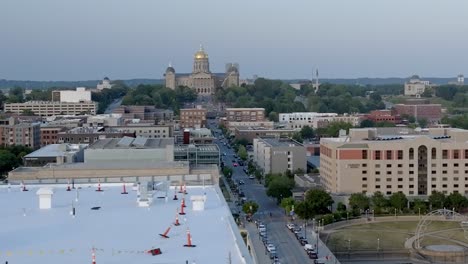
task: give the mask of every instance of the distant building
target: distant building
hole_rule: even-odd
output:
[[[134,133],[136,137],[155,138],[173,138],[173,125],[148,125],[140,124],[142,125],[136,124],[128,124],[125,126],[120,126],[112,127],[113,130],[118,131],[124,133]]]
[[[464,84],[464,75],[461,74],[457,76],[456,81],[452,81],[448,83],[452,85],[456,85],[463,86]]]
[[[58,142],[58,133],[66,131],[66,127],[57,126],[59,127],[43,125],[41,124],[40,128],[41,140],[41,146],[43,147],[47,145],[53,144],[57,144]]]
[[[96,89],[98,90],[111,89],[112,87],[112,85],[108,77],[105,77],[99,84],[98,82]]]
[[[427,87],[431,87],[429,81],[425,81],[421,80],[419,76],[415,75],[411,77],[409,81],[405,83],[404,88],[404,95],[420,97],[424,92]]]
[[[113,110],[113,114],[121,114],[123,119],[126,120],[136,119],[145,120],[150,120],[154,121],[154,124],[164,123],[165,122],[172,121],[175,113],[171,110],[163,109],[159,109],[154,106],[149,106],[127,105],[121,105]]]
[[[97,140],[86,149],[84,153],[84,162],[92,162],[119,161],[146,161],[151,162],[174,161],[173,152],[174,154],[174,141],[172,138],[160,139],[152,139],[141,137],[136,138],[126,137],[121,138],[110,138]]]
[[[179,125],[181,129],[190,128],[202,128],[206,127],[206,119],[207,110],[199,106],[195,108],[180,109],[180,120]]]
[[[291,137],[295,132],[296,134],[296,130],[292,129],[270,129],[258,127],[236,127],[234,133],[235,138],[239,140],[242,139],[246,139],[248,143],[252,144],[254,139],[254,138],[261,137],[271,137],[276,138],[287,137]]]
[[[75,103],[71,102],[39,101],[29,101],[24,103],[4,103],[4,111],[7,112],[22,114],[26,110],[33,112],[35,115],[44,116],[71,115],[90,114],[95,116],[97,108],[97,103],[93,102],[85,102]]]
[[[86,124],[85,122],[84,126],[96,127],[109,126],[115,127],[113,126],[119,126],[123,125],[123,119],[121,114],[100,114],[102,115],[88,116],[86,119]]]
[[[186,128],[186,129],[178,131],[175,136],[176,138],[176,143],[181,144],[213,144],[214,139],[215,139],[210,129],[206,128],[196,128],[198,129],[190,128]]]
[[[398,124],[402,121],[401,120],[400,116],[396,115],[393,114],[391,110],[373,110],[368,114],[364,117],[376,123],[381,122],[386,122],[394,124]]]
[[[422,119],[426,119],[429,124],[434,124],[439,123],[442,117],[442,108],[440,104],[415,104],[411,105],[407,104],[395,104],[392,109],[392,113],[395,115],[404,116],[413,116],[418,120]]]
[[[220,123],[224,125],[229,131],[230,133],[234,134],[235,132],[235,128],[238,127],[249,127],[256,128],[269,129],[273,129],[274,127],[274,122],[265,120],[263,121],[238,121],[240,122],[234,121],[229,121],[228,122],[226,118],[220,118]]]
[[[253,141],[253,152],[254,160],[258,166],[262,169],[264,173],[283,173],[288,170],[292,172],[298,169],[302,169],[305,173],[307,164],[305,147],[303,145],[293,140],[289,139],[261,138],[255,138]]]
[[[195,90],[198,94],[207,95],[214,94],[217,87],[222,87],[239,86],[239,68],[237,64],[227,64],[229,65],[226,70],[226,73],[211,73],[209,66],[209,60],[208,55],[200,45],[200,49],[195,53],[192,73],[176,74],[175,70],[170,64],[164,75],[166,88],[174,89],[180,86],[186,86]]]
[[[265,121],[265,109],[263,108],[226,108],[225,110],[227,122],[256,122]]]
[[[40,123],[19,123],[17,119],[13,117],[8,118],[0,120],[0,146],[12,146],[16,145],[28,147],[34,149],[39,148],[41,143],[40,130]]]
[[[52,101],[57,102],[77,103],[86,102],[91,102],[91,91],[87,91],[85,87],[77,87],[75,91],[73,90],[62,90],[52,91]]]
[[[95,127],[79,127],[66,131],[58,133],[58,143],[83,144],[92,144],[96,141],[101,139],[116,138],[121,138],[126,136],[129,137],[135,137],[135,133],[128,133],[119,131],[111,128]]]
[[[279,113],[279,123],[286,128],[291,129],[302,129],[305,125],[315,129],[327,127],[330,123],[335,122],[342,122],[349,123],[353,126],[359,126],[362,117],[355,115],[339,115],[336,113],[328,113],[306,112],[299,112],[295,113]]]
[[[44,166],[48,164],[64,164],[69,163],[84,162],[84,149],[89,145],[85,144],[50,144],[39,149],[23,157],[24,166],[29,167],[39,167]]]

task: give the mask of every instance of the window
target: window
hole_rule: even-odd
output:
[[[410,183],[411,182],[414,181],[414,178],[409,178]]]
[[[400,182],[403,181],[403,178],[398,178],[399,183]]]
[[[393,173],[391,171],[387,171],[386,173],[387,175],[391,175]]]
[[[399,175],[402,175],[403,173],[403,171],[397,171],[398,176]]]
[[[368,150],[362,150],[362,159],[367,159],[368,158],[367,151]]]
[[[380,182],[380,178],[376,178],[376,180],[375,178],[376,182]]]
[[[386,194],[387,195],[391,195],[393,193],[391,191],[387,191]]]
[[[387,185],[386,188],[388,189],[392,187],[391,185]]]
[[[458,170],[454,170],[454,174],[459,174],[459,171]]]
[[[367,181],[367,177],[363,177],[362,180],[363,181]]]
[[[403,166],[403,164],[398,164],[398,168],[402,168]]]
[[[387,168],[391,168],[393,166],[391,164],[387,164],[386,166]]]
[[[367,167],[367,164],[365,163],[361,165],[363,166],[361,167]]]
[[[414,191],[409,191],[409,194],[412,195],[414,194]]]
[[[464,158],[467,159],[468,157],[468,149],[465,149],[464,152]]]
[[[403,158],[403,150],[398,150],[397,153],[397,158],[398,160],[402,160]]]
[[[376,189],[380,189],[380,185],[376,185]]]
[[[409,174],[414,174],[414,171],[409,171]]]
[[[432,148],[431,153],[432,154],[431,157],[432,159],[436,159],[437,157],[436,152],[436,148]]]
[[[449,165],[447,163],[443,163],[442,165],[443,167],[447,167]]]
[[[447,188],[447,184],[443,184],[442,186],[443,188]]]
[[[380,171],[378,171],[374,173],[377,175],[380,175]]]
[[[392,180],[392,178],[386,178],[387,183],[388,182],[391,182]]]
[[[376,168],[380,168],[380,164],[376,164],[375,167]]]
[[[436,181],[436,178],[431,178],[431,181]]]
[[[448,159],[448,150],[443,150],[442,153],[442,158],[444,159]]]
[[[453,186],[454,188],[458,188],[460,186],[458,184],[454,184]]]
[[[367,184],[362,184],[362,188],[367,188]]]
[[[459,164],[458,163],[454,163],[454,167],[459,167]]]
[[[381,151],[377,150],[376,152],[375,150],[375,158],[376,160],[380,160],[381,158]]]
[[[437,167],[438,166],[434,163],[432,163],[431,166],[431,167],[435,168],[433,167]]]
[[[432,174],[436,174],[436,170],[432,170],[431,172]]]
[[[443,181],[447,181],[447,177],[443,177],[442,180]]]
[[[454,181],[458,181],[460,179],[458,177],[454,177]]]
[[[414,185],[409,185],[409,188],[414,188]]]
[[[441,174],[447,174],[447,171],[445,170],[441,172],[443,173]]]
[[[433,188],[436,188],[436,185],[434,184],[430,186]]]
[[[414,150],[415,149],[411,148],[409,150],[409,159],[412,160],[414,159]]]
[[[392,151],[391,150],[387,150],[386,153],[386,159],[388,160],[392,159]]]
[[[459,150],[453,150],[453,158],[455,159],[459,159]]]
[[[367,171],[362,171],[362,174],[367,174]]]
[[[401,189],[402,187],[403,189],[403,185],[398,185],[397,187]]]

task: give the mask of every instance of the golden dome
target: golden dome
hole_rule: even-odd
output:
[[[208,55],[204,50],[202,45],[200,45],[200,49],[196,52],[194,56],[196,60],[197,59],[208,59]]]

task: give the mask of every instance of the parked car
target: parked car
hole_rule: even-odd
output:
[[[254,175],[249,175],[249,179],[253,179],[251,180],[255,179],[255,176]]]
[[[303,238],[299,240],[302,246],[303,244],[303,246],[307,244],[308,244],[308,242],[306,238]]]
[[[276,246],[275,248],[274,244],[270,244],[272,243],[268,244],[267,244],[266,248],[268,252],[275,251],[276,251]]]
[[[291,223],[287,223],[286,226],[289,230],[293,230],[295,228],[295,224]]]

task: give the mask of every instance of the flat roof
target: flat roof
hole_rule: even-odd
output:
[[[63,156],[67,153],[71,153],[79,151],[79,150],[84,148],[89,145],[87,144],[51,144],[43,147],[23,157],[25,158],[29,158],[50,157],[56,157]]]
[[[189,144],[191,145],[176,145],[174,148],[174,152],[184,152],[188,150],[189,148],[196,149],[196,151],[203,152],[219,152],[219,149],[217,145],[215,144],[197,145]]]
[[[180,209],[182,195],[178,193],[179,200],[173,201],[174,189],[170,189],[166,192],[163,184],[157,185],[151,207],[137,207],[137,193],[130,184],[126,185],[127,195],[121,194],[123,188],[122,184],[101,184],[102,192],[96,192],[97,184],[74,185],[81,188],[66,192],[66,185],[57,185],[27,186],[28,192],[22,192],[20,186],[11,186],[10,191],[6,186],[0,187],[0,225],[2,226],[0,244],[0,259],[11,263],[34,264],[38,263],[61,264],[74,264],[91,263],[93,247],[95,251],[96,263],[138,263],[143,264],[166,263],[195,263],[214,264],[225,263],[230,256],[233,263],[253,263],[227,205],[217,186],[188,186],[185,201],[187,206],[184,210],[186,215],[179,215],[180,226],[173,225],[176,214]],[[53,188],[52,209],[39,209],[38,197],[35,193],[42,187]],[[193,211],[191,198],[206,196],[204,211]],[[183,247],[187,243],[187,230],[191,232],[192,243],[197,247]],[[153,256],[146,251],[159,247],[162,254]],[[169,227],[168,235],[169,239],[159,236]],[[75,210],[75,217],[71,214],[73,202]],[[94,211],[92,207],[100,207]],[[78,189],[78,202],[76,199]]]
[[[226,111],[248,111],[246,110],[251,111],[263,111],[266,109],[262,108],[226,108]]]
[[[135,138],[129,137],[124,137],[122,138],[115,138],[101,139],[95,142],[89,146],[89,149],[123,149],[144,148],[146,149],[165,148],[169,145],[174,145],[174,138],[151,138],[139,137]]]
[[[268,144],[273,147],[279,147],[304,146],[295,141],[290,139],[285,139],[267,138],[260,138],[262,141]]]

